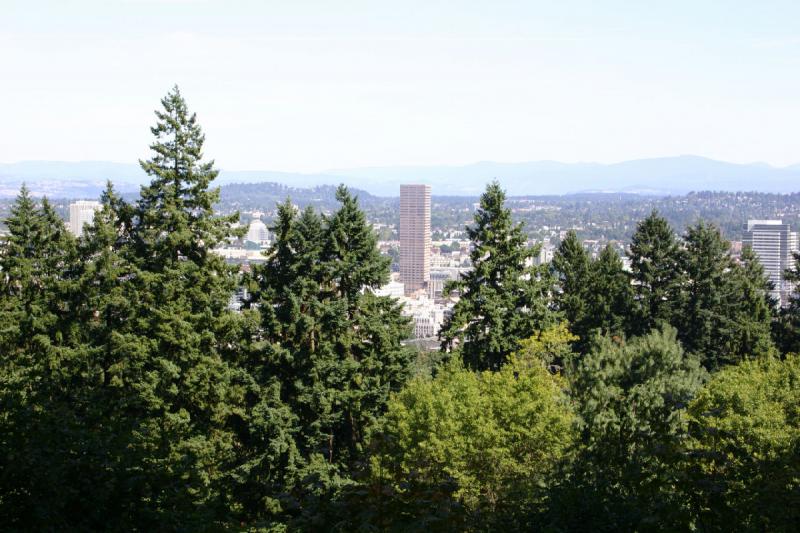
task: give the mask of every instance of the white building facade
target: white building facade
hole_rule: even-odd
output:
[[[772,295],[782,307],[788,305],[793,288],[791,284],[784,279],[784,271],[793,266],[793,253],[798,250],[798,238],[796,232],[792,232],[789,224],[785,224],[780,220],[749,220],[744,231],[743,245],[751,247],[758,257],[765,271],[773,285]]]
[[[97,201],[88,201],[82,200],[74,202],[69,205],[69,230],[73,235],[78,236],[82,233],[84,226],[92,223],[96,211],[102,209],[102,204]]]
[[[269,232],[266,225],[260,219],[255,219],[250,222],[245,239],[263,246],[269,244]]]

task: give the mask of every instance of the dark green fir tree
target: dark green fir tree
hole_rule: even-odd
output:
[[[610,243],[601,252],[597,259],[590,264],[588,289],[586,296],[586,311],[580,334],[588,341],[593,333],[615,337],[625,337],[630,328],[630,321],[634,308],[634,292],[629,274],[623,270],[622,259]]]
[[[629,252],[637,306],[636,316],[632,322],[632,334],[643,334],[662,324],[674,324],[683,306],[683,291],[684,275],[682,270],[684,254],[669,223],[654,210],[650,215],[639,223],[633,236]]]
[[[705,368],[714,371],[728,364],[736,364],[744,359],[767,354],[772,350],[769,335],[772,317],[769,305],[766,280],[757,259],[749,248],[743,250],[741,264],[735,263],[730,254],[730,243],[723,238],[718,227],[701,221],[687,229],[684,239],[686,247],[684,259],[684,270],[686,274],[685,305],[683,312],[678,315],[675,325],[679,328],[679,337],[687,351],[698,355]]]
[[[482,196],[479,208],[474,217],[475,224],[466,228],[472,243],[471,259],[473,268],[459,280],[451,283],[446,287],[446,292],[460,296],[451,314],[440,332],[443,351],[459,346],[466,365],[475,369],[497,369],[505,363],[509,355],[519,348],[519,342],[554,322],[554,315],[548,302],[552,289],[552,279],[548,268],[532,266],[532,259],[538,249],[526,246],[526,238],[521,225],[512,223],[510,210],[504,206],[505,194],[497,182],[492,182]]]
[[[24,185],[6,221],[9,232],[0,246],[0,386],[0,475],[0,513],[6,517],[6,525],[13,529],[42,529],[59,523],[68,513],[65,503],[70,497],[69,482],[75,475],[72,443],[77,439],[69,389],[81,368],[72,358],[67,346],[68,316],[71,311],[66,297],[75,272],[74,238],[66,232],[63,222],[45,198],[38,208]]]
[[[237,457],[236,421],[246,390],[247,376],[229,361],[224,325],[232,318],[227,306],[236,283],[236,274],[212,249],[238,232],[232,226],[239,216],[215,217],[212,207],[219,199],[219,189],[208,188],[217,174],[212,162],[202,162],[204,137],[195,115],[190,113],[177,86],[162,99],[153,132],[152,158],[140,164],[153,181],[141,189],[141,197],[133,207],[129,247],[124,251],[137,270],[130,282],[135,285],[138,309],[134,333],[145,340],[146,355],[130,386],[142,401],[137,429],[129,446],[130,453],[141,457],[140,467],[146,476],[139,510],[142,522],[172,527],[178,519],[184,528],[195,520],[204,523],[218,521],[229,511],[225,488],[229,472]]]
[[[263,339],[254,344],[254,374],[265,383],[271,380],[282,401],[295,416],[292,431],[297,458],[283,480],[285,499],[276,501],[274,512],[294,514],[296,519],[308,518],[307,514],[296,515],[292,509],[312,508],[323,514],[325,505],[338,490],[352,483],[352,476],[366,464],[365,439],[368,431],[383,412],[390,393],[399,390],[410,374],[412,352],[399,343],[410,335],[409,321],[401,315],[399,306],[391,298],[375,296],[372,291],[385,283],[389,276],[389,260],[379,255],[376,238],[355,198],[343,186],[336,192],[341,207],[329,217],[322,218],[309,208],[299,213],[288,200],[279,206],[275,225],[272,229],[276,239],[268,254],[266,263],[253,271],[253,294],[261,319]]]
[[[587,299],[589,291],[590,258],[574,230],[570,230],[560,244],[553,257],[551,265],[557,280],[558,288],[554,296],[555,305],[562,313],[570,325],[570,329],[583,341],[587,335],[586,327]]]

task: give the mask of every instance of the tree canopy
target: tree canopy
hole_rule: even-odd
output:
[[[124,201],[109,182],[93,221],[76,237],[68,232],[54,204],[22,187],[6,220],[7,234],[0,239],[0,515],[7,530],[485,531],[490,530],[613,531],[794,531],[800,519],[800,358],[800,296],[778,314],[759,257],[747,247],[735,258],[717,226],[697,220],[679,237],[656,211],[639,223],[629,249],[630,270],[612,245],[591,258],[574,232],[567,232],[550,266],[537,265],[521,225],[513,223],[499,183],[488,185],[469,231],[473,269],[446,289],[455,306],[441,333],[441,354],[407,347],[412,325],[397,300],[376,294],[389,279],[390,259],[380,254],[375,233],[355,193],[343,186],[326,192],[325,211],[298,208],[288,198],[276,207],[272,245],[251,269],[229,266],[214,249],[243,237],[237,214],[217,216],[214,162],[203,157],[204,133],[177,87],[165,96],[157,112],[150,157],[140,164],[151,179],[136,198]],[[800,280],[797,264],[786,278]]]
[[[451,294],[458,292],[458,300],[451,314],[439,333],[444,350],[459,346],[465,364],[474,369],[499,369],[511,353],[517,349],[521,340],[528,337],[533,331],[550,325],[555,318],[548,301],[552,285],[548,269],[531,265],[537,249],[527,247],[522,227],[512,223],[510,211],[504,205],[505,193],[497,182],[492,182],[481,197],[480,205],[474,217],[474,224],[466,229],[473,245],[470,255],[473,268],[459,280],[447,284],[445,292]]]

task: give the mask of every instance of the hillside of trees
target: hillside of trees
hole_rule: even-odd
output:
[[[626,272],[612,247],[591,260],[573,232],[562,241],[551,265],[530,266],[524,227],[513,219],[501,186],[489,183],[468,229],[474,270],[446,288],[458,303],[442,331],[439,357],[416,353],[401,343],[411,330],[396,301],[373,293],[389,279],[389,260],[378,253],[375,235],[357,198],[343,186],[334,191],[335,205],[327,215],[310,205],[299,211],[288,199],[278,206],[273,229],[275,240],[264,263],[244,275],[211,252],[217,244],[240,233],[236,214],[214,214],[220,191],[212,186],[217,170],[203,155],[203,132],[176,86],[156,110],[151,157],[140,164],[152,180],[135,200],[123,200],[109,184],[93,222],[79,238],[71,236],[47,199],[37,203],[23,187],[6,221],[9,233],[0,245],[0,512],[5,530],[346,531],[796,531],[800,514],[800,295],[780,314],[769,297],[769,282],[751,249],[734,262],[718,226],[699,220],[678,235],[656,210],[638,220],[628,253],[633,271]],[[229,298],[241,286],[249,291],[241,313],[229,310]],[[797,264],[789,276],[800,280]]]
[[[337,186],[325,185],[310,188],[292,187],[279,183],[265,182],[263,183],[252,183],[230,184],[220,187],[220,196],[218,206],[222,211],[234,211],[238,210],[247,211],[270,209],[288,198],[296,205],[302,208],[312,206],[319,210],[327,212],[334,210],[337,205]],[[389,200],[373,196],[365,191],[351,189],[351,194],[357,196],[362,206],[381,206]]]

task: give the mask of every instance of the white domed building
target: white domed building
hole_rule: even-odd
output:
[[[269,232],[266,225],[260,219],[253,219],[250,223],[245,239],[263,246],[269,245]]]

